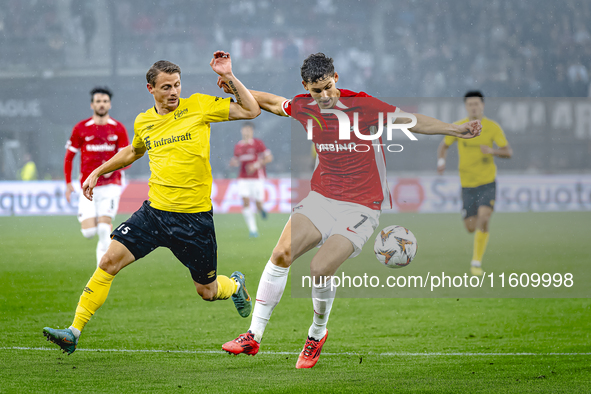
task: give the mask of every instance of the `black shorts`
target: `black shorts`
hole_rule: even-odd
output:
[[[463,206],[462,215],[464,219],[473,216],[477,215],[478,209],[481,206],[488,206],[494,209],[494,205],[496,196],[496,180],[494,182],[476,187],[472,188],[462,188],[462,194]]]
[[[211,283],[216,279],[217,259],[217,246],[212,211],[195,213],[179,213],[163,211],[151,207],[149,201],[145,201],[140,209],[136,212],[126,221],[113,230],[111,237],[121,243],[132,253],[136,260],[145,256],[160,246],[168,248],[190,271],[194,281],[203,285]]]

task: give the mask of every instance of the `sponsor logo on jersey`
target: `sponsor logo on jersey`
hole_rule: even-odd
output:
[[[104,143],[105,144],[97,144],[99,145],[90,144],[86,145],[86,151],[93,152],[110,152],[115,151],[117,145]]]
[[[184,109],[175,111],[174,116],[174,118],[175,120],[180,118],[187,113],[188,113],[188,108],[186,108]]]
[[[90,141],[95,138],[93,137],[95,136],[87,136],[86,138],[85,136],[85,141]]]
[[[116,135],[109,135],[107,138],[108,141],[114,141],[118,140],[118,136]]]
[[[334,144],[321,144],[317,143],[315,144],[316,148],[316,152],[321,153],[319,152],[327,151],[334,152],[349,151],[347,152],[355,151],[355,148],[357,144],[355,142],[345,143],[339,144],[336,140]]]
[[[145,129],[145,131],[150,131],[154,126],[154,124],[150,125],[148,125]]]
[[[159,140],[151,141],[149,136],[144,137],[144,143],[147,150],[158,147],[173,143],[180,142],[180,141],[193,140],[190,131],[184,134],[179,136],[174,135],[168,138],[162,138]]]

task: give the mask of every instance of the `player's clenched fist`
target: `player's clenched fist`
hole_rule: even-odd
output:
[[[458,135],[459,138],[470,139],[479,136],[481,132],[482,126],[480,120],[476,120],[469,122],[465,123],[459,126]]]

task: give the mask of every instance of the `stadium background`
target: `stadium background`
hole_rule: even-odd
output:
[[[173,0],[154,2],[135,0],[85,2],[81,0],[38,1],[34,0],[1,0],[0,5],[0,180],[17,180],[26,152],[32,153],[41,179],[62,179],[63,147],[75,123],[90,115],[88,91],[95,85],[107,85],[114,91],[112,116],[125,124],[131,136],[135,116],[152,105],[152,99],[145,88],[145,71],[154,61],[164,58],[178,63],[183,71],[183,96],[198,92],[220,95],[208,63],[209,55],[218,48],[231,51],[235,71],[247,86],[291,97],[302,92],[298,70],[304,57],[320,50],[333,57],[341,78],[340,87],[367,91],[377,97],[461,97],[467,89],[479,88],[489,97],[588,97],[591,60],[590,3],[570,0],[564,2],[495,0],[482,5],[478,0],[389,2],[376,0],[362,1],[298,0],[285,4],[275,1],[208,2]],[[588,130],[572,139],[553,128],[525,122],[514,128],[506,120],[502,125],[515,152],[513,160],[496,160],[501,174],[530,173],[582,173],[591,170],[591,134]],[[275,161],[267,167],[271,177],[290,176],[290,131],[287,121],[264,113],[256,121],[257,133],[275,154]],[[227,166],[234,144],[239,138],[239,123],[214,125],[211,140],[214,178],[234,177],[236,172]],[[433,174],[438,137],[421,142],[421,149],[401,160],[389,160],[389,166],[399,174]],[[148,175],[148,161],[143,159],[126,172],[130,179],[145,179]],[[452,157],[447,169],[456,167]]]

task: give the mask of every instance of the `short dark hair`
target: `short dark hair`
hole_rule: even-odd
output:
[[[307,83],[314,83],[325,78],[334,76],[335,71],[334,70],[333,59],[327,56],[323,53],[315,53],[317,54],[312,54],[305,59],[301,68],[301,76],[303,81]]]
[[[162,72],[169,74],[177,73],[181,76],[181,70],[179,66],[169,61],[164,60],[160,60],[153,64],[147,72],[146,77],[147,83],[154,87],[156,80],[157,76]]]
[[[90,92],[91,98],[91,104],[94,100],[94,95],[97,94],[105,94],[109,96],[109,100],[111,100],[113,94],[112,93],[109,88],[105,86],[104,87],[96,86],[98,87],[94,87]]]
[[[252,122],[243,122],[241,128],[248,127],[249,127],[254,131],[256,129],[255,124]]]
[[[467,98],[473,97],[477,97],[481,98],[482,102],[484,102],[484,96],[481,91],[475,90],[473,91],[469,91],[465,94],[464,98],[464,102],[465,102]]]

